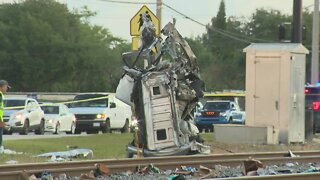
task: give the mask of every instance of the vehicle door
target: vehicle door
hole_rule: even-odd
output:
[[[119,118],[117,114],[117,110],[118,106],[117,108],[118,104],[115,101],[113,97],[109,97],[108,100],[107,116],[109,117],[111,126],[113,128],[117,128],[121,127],[119,120]]]
[[[239,121],[242,120],[242,113],[237,105],[238,104],[236,104],[233,102],[231,102],[231,112],[232,118]]]
[[[41,123],[40,122],[41,117],[40,113],[38,109],[39,105],[37,104],[35,100],[31,99],[29,99],[27,100],[27,104],[26,108],[27,112],[29,115],[28,114],[29,120],[29,122],[30,126],[36,125]]]
[[[60,126],[61,130],[69,130],[71,126],[72,120],[71,113],[69,113],[67,106],[62,104],[62,105],[59,106],[59,114]]]

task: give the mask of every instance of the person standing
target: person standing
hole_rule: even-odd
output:
[[[4,95],[10,87],[7,81],[5,80],[0,80],[0,153],[3,153],[4,149],[2,142],[3,129],[5,126],[4,119],[3,121],[4,107]]]

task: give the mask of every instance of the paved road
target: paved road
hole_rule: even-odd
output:
[[[87,134],[85,133],[74,135],[69,135],[68,133],[68,135],[64,133],[61,133],[58,135],[50,133],[46,133],[43,135],[35,135],[34,133],[30,133],[27,135],[19,135],[18,133],[14,133],[11,135],[3,135],[3,139],[4,141],[8,140],[27,139],[36,139],[53,138],[57,138],[77,136],[87,136]]]

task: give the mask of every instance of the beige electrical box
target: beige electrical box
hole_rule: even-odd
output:
[[[309,52],[303,45],[294,43],[254,43],[243,49],[246,54],[246,125],[251,126],[272,126],[276,129],[279,129],[279,139],[280,143],[297,143],[304,142],[305,138],[305,111],[304,107],[305,99],[304,92],[305,78],[306,56]]]

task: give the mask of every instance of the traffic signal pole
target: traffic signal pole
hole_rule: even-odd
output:
[[[157,2],[156,15],[159,21],[160,29],[161,31],[162,26],[161,28],[161,23],[162,9],[162,0],[157,0]]]
[[[311,84],[316,85],[319,81],[319,0],[314,0],[314,7],[313,18],[312,37],[312,51],[311,68]]]
[[[293,9],[293,28],[292,39],[292,43],[301,43],[302,41],[302,0],[294,0]]]

